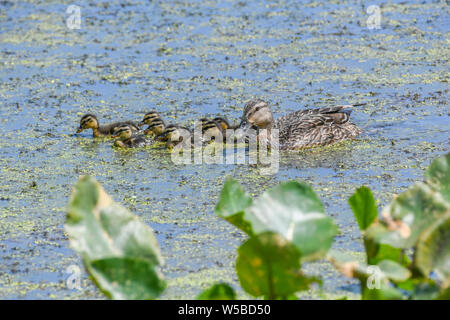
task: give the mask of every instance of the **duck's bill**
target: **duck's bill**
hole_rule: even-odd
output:
[[[145,135],[148,135],[152,133],[152,130],[150,129],[145,129],[144,132]]]
[[[81,128],[78,128],[76,132],[77,134],[82,132],[83,130],[83,128],[79,127]]]
[[[141,127],[146,124],[144,122],[140,122],[136,125],[139,127]]]
[[[113,138],[118,138],[119,136],[120,135],[115,135],[117,134],[110,136]]]

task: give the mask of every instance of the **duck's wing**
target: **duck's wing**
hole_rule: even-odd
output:
[[[274,127],[280,130],[280,135],[288,135],[294,132],[303,132],[312,128],[329,124],[336,124],[341,125],[346,123],[349,121],[352,108],[356,105],[342,105],[323,108],[301,110],[290,113],[276,120]]]
[[[351,112],[356,105],[340,105],[337,106],[313,109],[300,110],[286,115],[280,118],[275,121],[274,128],[279,130],[280,141],[297,143],[308,145],[324,145],[343,138],[343,136],[352,136],[348,132],[347,127],[357,127],[349,122]],[[358,134],[356,130],[352,130],[355,137]]]

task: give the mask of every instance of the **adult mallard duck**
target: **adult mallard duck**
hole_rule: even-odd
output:
[[[362,130],[348,120],[353,107],[358,106],[363,104],[349,105],[344,105],[315,109],[309,109],[293,112],[279,118],[274,121],[271,109],[267,103],[259,98],[246,103],[241,122],[239,126],[245,132],[250,128],[255,129],[258,133],[262,129],[269,131],[273,128],[279,130],[279,140],[278,144],[280,149],[291,150],[327,145],[354,138],[360,134]]]
[[[79,133],[87,129],[93,129],[93,136],[96,137],[109,136],[113,135],[115,131],[119,126],[124,125],[129,125],[132,131],[135,132],[139,130],[139,129],[135,123],[131,121],[127,121],[117,122],[105,125],[100,125],[98,120],[96,116],[92,114],[85,114],[80,121],[80,125],[76,133]]]

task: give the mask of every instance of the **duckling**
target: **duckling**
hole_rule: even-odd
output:
[[[154,138],[158,141],[166,142],[166,147],[170,149],[179,144],[180,143],[185,143],[188,141],[192,142],[193,134],[192,136],[192,131],[188,128],[174,124],[176,125],[169,125],[165,128],[163,133]]]
[[[144,134],[148,135],[149,134],[156,136],[162,134],[165,128],[165,124],[158,112],[154,111],[149,111],[151,112],[146,113],[143,120],[137,125],[140,127],[146,124],[148,125],[147,129],[144,130]]]
[[[135,132],[139,130],[135,123],[131,121],[127,121],[117,122],[105,125],[100,125],[98,120],[96,116],[92,114],[85,114],[80,121],[80,125],[76,133],[79,133],[86,129],[92,128],[94,137],[109,136],[113,134],[115,129],[122,125],[129,125],[132,131]]]
[[[222,137],[221,141],[222,140],[225,140],[225,133],[220,123],[214,120],[207,120],[202,122],[201,133],[202,131],[202,141],[208,143],[214,141],[218,138]]]
[[[212,120],[216,122],[221,126],[223,132],[224,132],[228,129],[233,129],[233,130],[238,128],[238,125],[230,125],[229,121],[226,118],[222,117],[217,117]]]
[[[115,138],[120,138],[114,142],[114,146],[124,148],[129,148],[144,147],[150,144],[143,136],[139,135],[134,135],[132,129],[130,125],[125,124],[117,127],[113,136]]]
[[[290,113],[274,121],[271,109],[265,101],[258,99],[248,102],[245,106],[241,123],[238,127],[246,131],[250,128],[255,129],[259,135],[259,130],[266,129],[268,133],[273,128],[279,130],[279,148],[291,150],[329,145],[337,142],[354,138],[360,134],[362,130],[349,121],[350,115],[352,108],[364,104],[345,105],[315,109],[302,110]]]

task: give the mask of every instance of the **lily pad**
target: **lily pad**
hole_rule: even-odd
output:
[[[65,228],[69,236],[71,246],[80,254],[87,269],[100,290],[111,299],[153,299],[159,296],[165,289],[166,283],[158,268],[164,263],[152,229],[123,207],[112,200],[95,179],[84,175],[76,184],[70,198],[67,210],[67,216]]]
[[[380,242],[400,248],[409,248],[415,246],[422,232],[428,229],[434,222],[450,212],[450,177],[449,167],[450,157],[450,153],[445,156],[435,159],[425,173],[426,182],[419,182],[414,185],[394,199],[389,206],[384,209],[382,215],[389,231],[379,238]]]
[[[199,300],[234,300],[236,299],[236,295],[233,289],[228,284],[222,283],[217,283],[219,284],[215,284],[201,293],[197,298]]]
[[[266,232],[255,236],[253,236],[240,246],[236,263],[236,269],[240,284],[245,291],[255,297],[263,297],[267,299],[273,299],[286,298],[299,291],[308,289],[310,283],[318,281],[314,278],[308,278],[301,272],[300,253],[296,247],[278,234],[271,232]]]
[[[414,263],[417,268],[421,271],[424,276],[428,276],[431,271],[434,271],[439,278],[444,283],[444,287],[450,286],[450,214],[436,221],[429,229],[424,232],[420,238],[415,252]]]
[[[252,235],[252,226],[244,217],[245,211],[252,203],[252,199],[247,194],[240,184],[235,179],[227,178],[223,188],[218,202],[215,209],[216,214],[250,235]]]
[[[450,197],[450,152],[444,156],[438,158],[432,161],[432,162],[428,169],[426,170],[425,175],[426,180],[429,185],[442,194],[443,198],[449,201]]]
[[[363,186],[358,188],[354,194],[349,198],[349,203],[352,209],[361,231],[362,230],[366,230],[372,223],[377,217],[378,213],[377,204],[376,206],[375,200],[371,191],[368,187]]]
[[[243,195],[243,190],[237,187],[235,182],[228,182],[225,186],[226,192],[221,193],[220,210],[216,209],[216,213],[223,217],[251,235],[258,234],[268,231],[276,232],[295,245],[302,254],[302,260],[307,261],[322,258],[329,249],[338,230],[332,219],[325,214],[322,203],[309,185],[295,181],[282,183],[266,192],[251,204],[247,197]],[[240,200],[230,200],[229,194],[233,194]],[[225,201],[233,201],[238,204],[224,205]],[[236,208],[241,211],[233,212]]]

